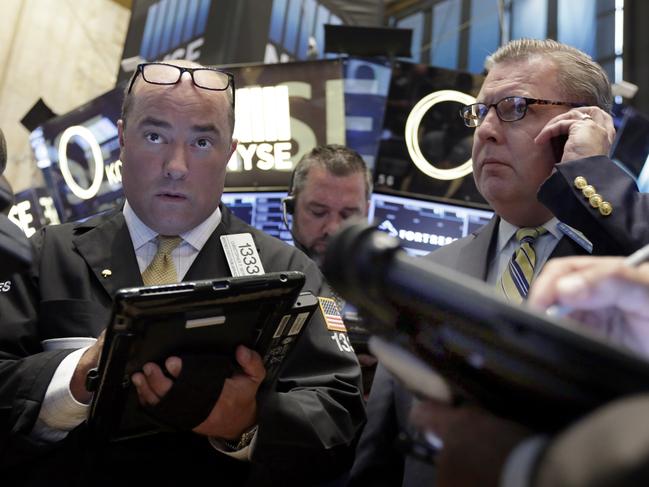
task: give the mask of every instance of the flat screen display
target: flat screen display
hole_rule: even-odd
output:
[[[292,235],[283,221],[282,200],[286,195],[286,191],[251,191],[247,192],[224,192],[220,200],[238,217],[252,226],[286,242],[292,244]]]
[[[406,251],[412,255],[424,255],[436,249],[453,241],[466,236],[485,224],[491,219],[493,212],[486,208],[468,206],[415,197],[378,193],[373,193],[369,211],[369,221],[377,225],[379,229],[399,238]]]

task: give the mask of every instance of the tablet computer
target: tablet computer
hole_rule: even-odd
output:
[[[300,272],[291,271],[252,276],[223,278],[165,285],[120,289],[114,299],[111,322],[107,328],[105,340],[95,378],[90,386],[95,390],[92,403],[89,422],[96,435],[112,440],[119,440],[156,432],[160,428],[140,409],[135,389],[131,384],[130,376],[148,362],[163,363],[168,356],[190,353],[211,353],[230,357],[235,365],[234,351],[241,343],[259,352],[264,360],[267,373],[265,381],[273,381],[316,307],[318,299],[309,293],[300,293],[306,277]]]
[[[340,294],[370,314],[374,308],[384,310],[386,302],[395,313],[397,328],[409,335],[410,348],[445,377],[459,394],[473,399],[495,412],[541,430],[557,429],[606,402],[624,395],[649,391],[649,361],[627,349],[614,345],[577,322],[547,315],[524,305],[513,305],[501,298],[494,287],[424,258],[411,257],[386,235],[370,229],[352,230],[346,236],[350,247],[340,247],[353,263],[347,266],[336,259],[340,272],[328,272],[325,259],[325,275]],[[402,358],[390,362],[399,366],[390,369],[404,380],[406,375],[421,376],[423,368],[415,361],[409,369]],[[365,286],[359,287],[354,280],[361,276]],[[329,249],[336,251],[335,239]],[[384,346],[381,351],[391,354]]]

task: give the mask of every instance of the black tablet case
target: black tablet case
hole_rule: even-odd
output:
[[[111,322],[108,327],[97,373],[96,388],[92,403],[89,421],[94,434],[110,440],[117,440],[154,433],[160,428],[140,409],[135,391],[129,379],[145,363],[151,361],[161,364],[168,356],[186,353],[213,353],[232,357],[232,363],[236,364],[233,353],[240,343],[258,351],[264,360],[267,374],[265,381],[274,381],[281,366],[305,327],[319,300],[310,293],[299,293],[305,281],[303,273],[292,271],[255,276],[234,277],[157,286],[121,289],[115,296]]]

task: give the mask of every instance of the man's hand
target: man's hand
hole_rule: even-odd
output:
[[[516,423],[495,416],[475,406],[465,406],[455,407],[433,400],[415,403],[411,415],[411,422],[420,429],[431,432],[440,439],[443,445],[435,458],[436,474],[435,487],[485,487],[498,485],[502,469],[510,453],[519,442],[531,435],[531,431]]]
[[[261,357],[254,351],[240,345],[236,351],[236,359],[243,370],[226,379],[219,398],[208,417],[192,431],[199,434],[228,440],[237,438],[244,432],[256,423],[257,408],[256,401],[256,393],[266,374]],[[153,406],[170,390],[173,384],[173,380],[165,375],[156,363],[148,363],[143,366],[143,373],[135,373],[132,377],[132,381],[136,388],[141,404]],[[174,377],[178,377],[182,368],[182,360],[177,357],[169,357],[165,363],[166,370]]]
[[[598,330],[612,341],[625,345],[642,354],[649,355],[649,274],[649,263],[633,268],[624,264],[624,259],[620,257],[599,257],[582,256],[554,259],[549,261],[533,284],[528,301],[530,305],[543,310],[556,303],[574,309],[570,317],[587,325],[592,329]]]
[[[568,136],[563,152],[561,162],[601,155],[608,156],[615,137],[615,130],[611,116],[598,107],[591,106],[575,108],[555,117],[548,122],[535,139],[535,143],[540,145],[549,143],[552,138],[563,135]]]
[[[88,404],[92,398],[92,393],[86,389],[86,380],[89,370],[98,366],[99,359],[104,342],[105,330],[104,330],[93,345],[86,350],[79,361],[71,379],[70,386],[70,390],[75,400],[81,403]]]

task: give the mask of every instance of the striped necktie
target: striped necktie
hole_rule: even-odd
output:
[[[158,249],[152,261],[142,274],[142,278],[145,285],[167,284],[179,282],[175,267],[171,254],[174,249],[180,245],[182,238],[178,236],[160,236],[158,238]]]
[[[513,255],[509,262],[500,279],[500,289],[509,302],[520,304],[528,295],[530,284],[534,275],[534,271],[536,263],[536,253],[533,245],[535,240],[541,235],[547,232],[545,228],[541,226],[533,228],[521,228],[516,233],[516,238],[519,243],[519,247]]]

